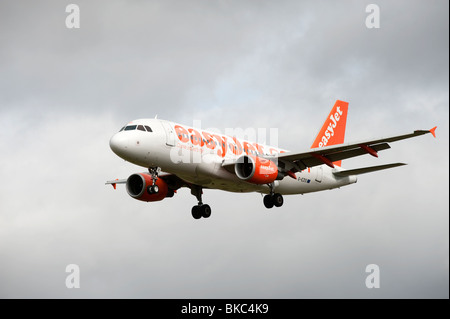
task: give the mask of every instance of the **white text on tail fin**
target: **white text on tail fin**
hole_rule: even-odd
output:
[[[325,121],[322,127],[312,145],[311,148],[316,148],[333,145],[341,144],[344,142],[346,125],[348,110],[348,102],[337,100],[334,106]],[[335,165],[341,166],[341,161],[337,161],[339,162],[334,162]]]

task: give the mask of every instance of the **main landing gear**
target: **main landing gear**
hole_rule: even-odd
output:
[[[276,207],[280,207],[282,206],[284,202],[283,197],[282,195],[278,193],[274,193],[274,187],[273,183],[267,185],[270,187],[270,194],[264,196],[263,201],[265,207],[270,209],[271,208],[275,206]]]
[[[202,188],[199,186],[193,185],[191,188],[191,194],[195,196],[197,196],[196,197],[198,201],[198,205],[194,206],[192,209],[192,215],[194,219],[207,218],[211,217],[211,209],[209,205],[205,204],[202,203]]]
[[[192,215],[194,219],[199,219],[203,217],[204,218],[209,218],[211,215],[211,209],[209,205],[205,204],[198,204],[200,205],[193,206],[192,209]]]
[[[158,175],[161,170],[159,167],[150,167],[148,168],[150,175],[151,173],[152,181],[152,185],[149,185],[147,188],[147,192],[150,194],[155,194],[159,192],[159,188],[156,184],[157,178],[158,180]]]

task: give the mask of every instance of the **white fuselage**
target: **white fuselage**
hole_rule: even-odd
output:
[[[287,152],[286,150],[243,140],[237,138],[193,128],[188,126],[158,119],[144,119],[132,121],[126,125],[146,126],[151,128],[152,132],[141,130],[122,130],[114,135],[110,141],[110,147],[117,155],[127,161],[146,168],[153,167],[160,167],[162,171],[176,175],[187,182],[201,186],[205,188],[218,189],[233,192],[253,192],[270,193],[270,187],[265,184],[254,184],[240,179],[235,173],[224,168],[223,163],[235,160],[245,154],[256,156],[261,155],[268,156],[279,153]],[[300,194],[336,188],[357,182],[356,176],[338,177],[331,173],[339,168],[332,168],[325,165],[321,165],[295,173],[295,179],[288,176],[274,182],[274,190],[278,193],[285,195],[290,194]]]

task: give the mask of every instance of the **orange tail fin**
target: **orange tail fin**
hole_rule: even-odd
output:
[[[334,106],[325,121],[321,129],[313,143],[311,148],[316,148],[333,145],[341,144],[344,142],[348,109],[348,102],[337,100]],[[341,166],[341,160],[333,163],[335,165]]]

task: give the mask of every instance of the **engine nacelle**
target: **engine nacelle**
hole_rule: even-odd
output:
[[[258,157],[259,156],[252,157],[244,155],[238,159],[238,161],[235,165],[235,172],[237,176],[241,179],[251,183],[258,184],[266,184],[271,183],[277,179],[278,173],[278,169],[274,162],[270,160]]]
[[[126,184],[126,189],[128,194],[135,199],[148,202],[155,201],[159,201],[167,197],[173,197],[173,190],[169,189],[168,185],[162,178],[158,178],[155,183],[159,189],[157,193],[148,193],[148,187],[153,184],[152,178],[150,174],[142,173],[137,173],[128,177]]]

